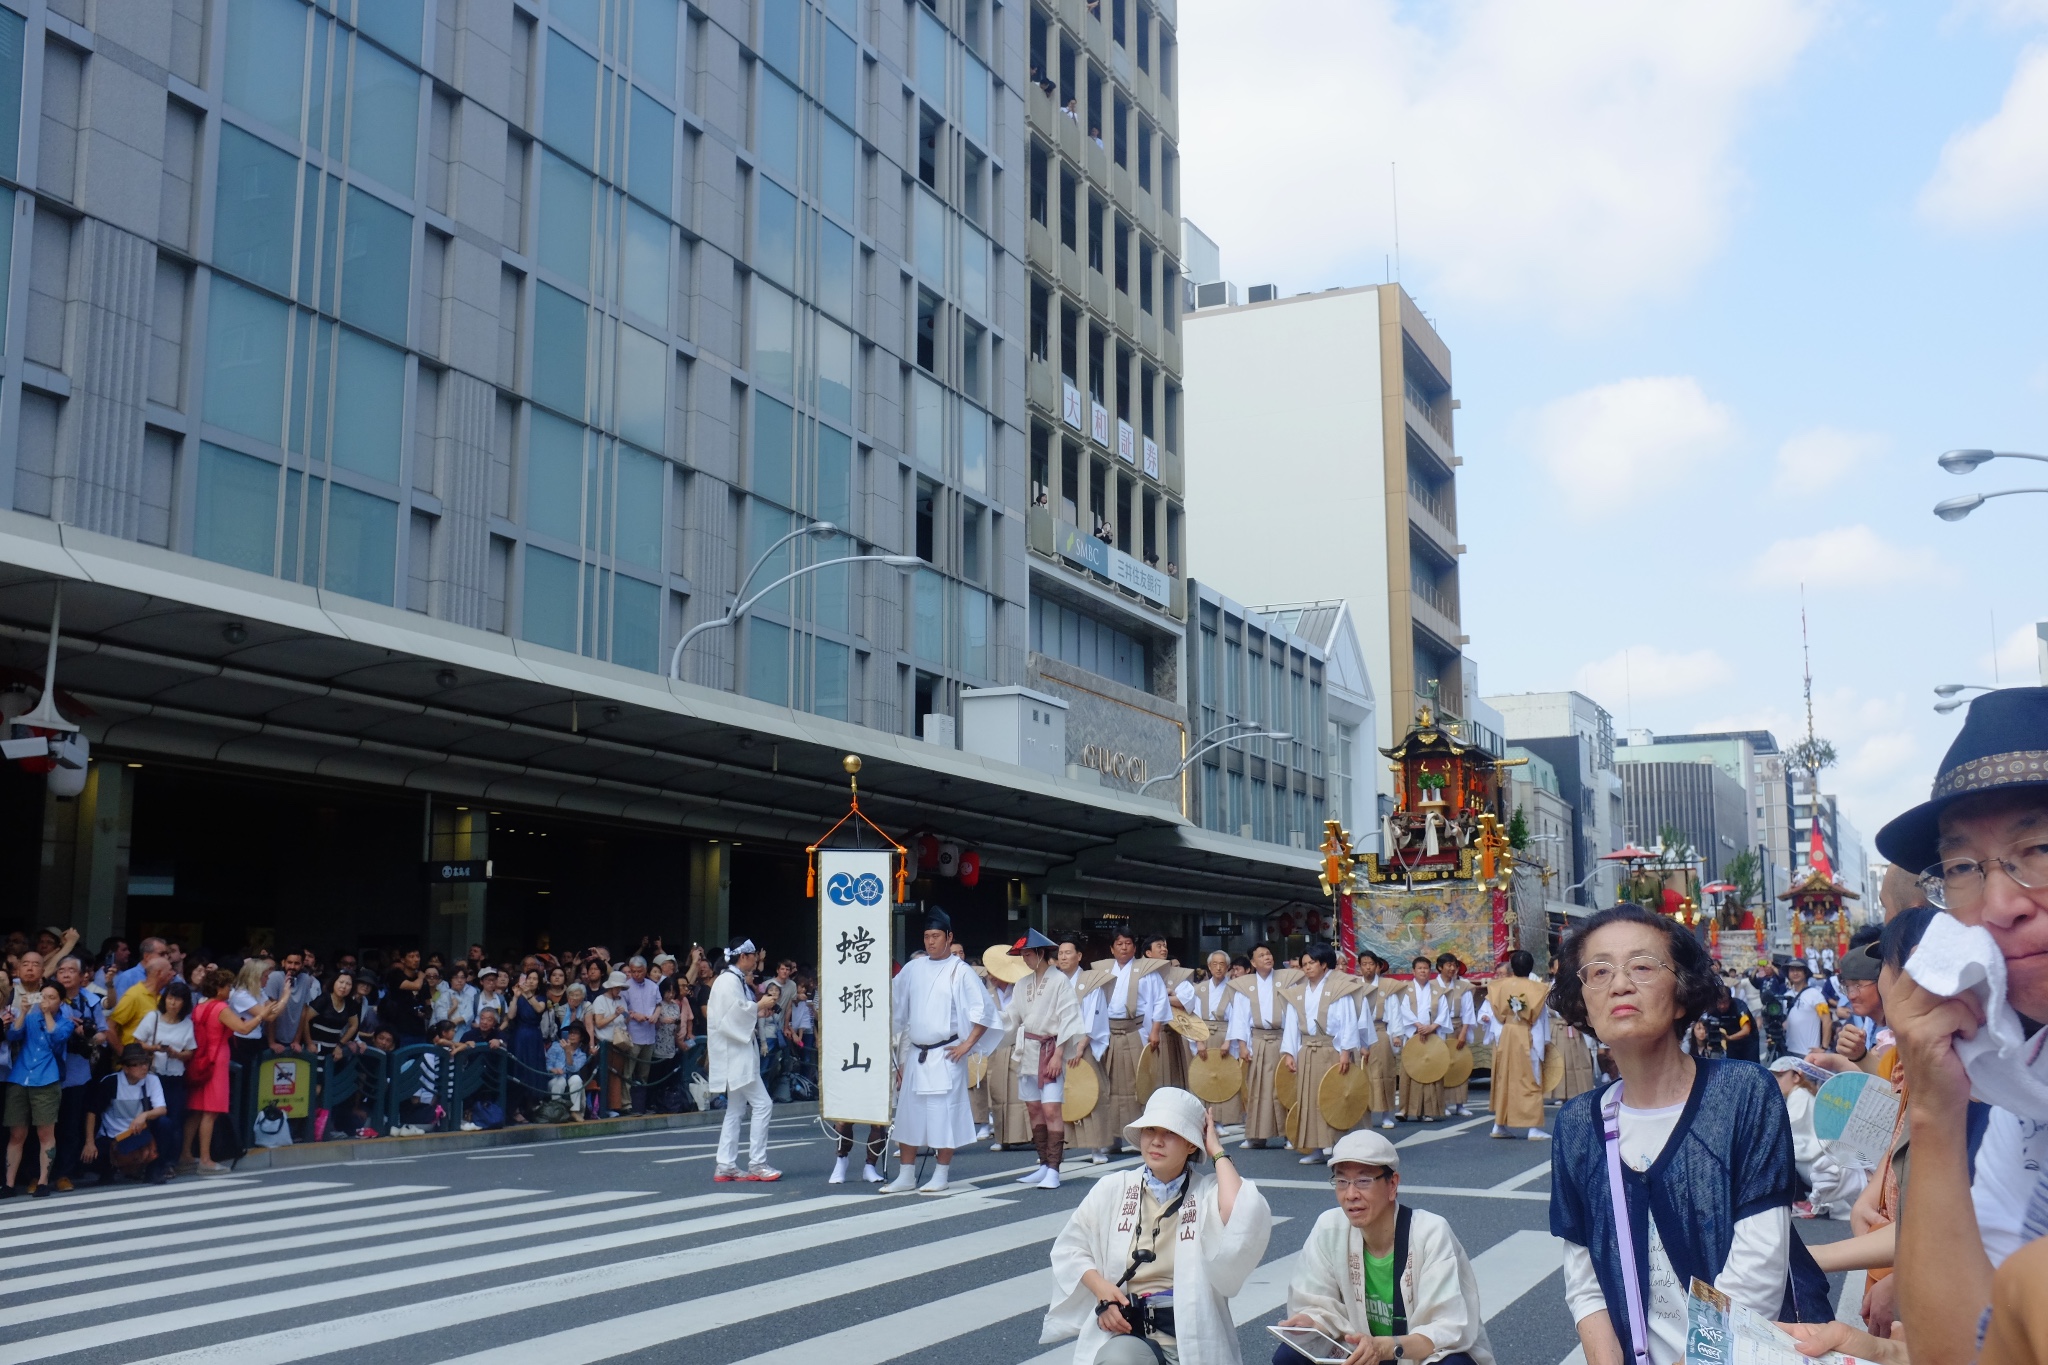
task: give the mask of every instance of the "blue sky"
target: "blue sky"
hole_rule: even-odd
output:
[[[1824,781],[1865,836],[1923,794],[1959,719],[1930,711],[1937,682],[2039,682],[2032,623],[2048,617],[2048,496],[1998,499],[1956,525],[1931,516],[1934,501],[1968,490],[2048,485],[2048,466],[1999,461],[1963,479],[1937,469],[1934,456],[1957,445],[2048,452],[2048,0],[1943,5],[1830,0],[1725,0],[1645,5],[1598,0],[1455,0],[1423,7],[1368,0],[1181,0],[1183,208],[1222,247],[1225,276],[1290,292],[1381,281],[1394,244],[1389,162],[1399,162],[1401,278],[1451,346],[1457,375],[1464,620],[1487,693],[1580,687],[1633,725],[1663,731],[1766,726],[1788,743],[1802,734],[1798,585],[1806,582],[1819,732],[1837,742],[1844,764]]]

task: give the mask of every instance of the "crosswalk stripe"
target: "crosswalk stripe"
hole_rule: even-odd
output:
[[[335,1182],[311,1182],[304,1184],[228,1192],[204,1207],[165,1212],[175,1201],[147,1204],[132,1210],[124,1206],[106,1210],[89,1221],[67,1217],[41,1235],[54,1240],[122,1235],[154,1227],[183,1225],[277,1211],[359,1201],[383,1196],[383,1191],[351,1190]],[[4,1229],[10,1239],[37,1228],[33,1224],[23,1223]],[[447,1187],[442,1186],[411,1185],[385,1188],[415,1193]],[[285,1198],[270,1197],[296,1191],[324,1191]],[[75,1223],[76,1227],[64,1228],[62,1223]]]
[[[1052,1239],[1066,1224],[1071,1214],[1064,1210],[722,1293],[692,1298],[684,1315],[669,1305],[605,1321],[602,1332],[592,1332],[585,1326],[482,1350],[448,1360],[442,1365],[525,1365],[536,1357],[555,1365],[583,1365],[657,1347],[762,1316],[813,1307],[824,1300],[870,1290],[877,1285],[952,1270],[965,1263]]]
[[[1510,1177],[1489,1187],[1490,1190],[1502,1192],[1517,1190],[1541,1177],[1548,1176],[1552,1169],[1551,1163],[1547,1160],[1541,1164],[1533,1167],[1516,1176]]]
[[[356,1350],[423,1332],[546,1308],[581,1297],[653,1283],[713,1268],[723,1268],[847,1241],[853,1241],[1003,1206],[1006,1201],[958,1197],[891,1202],[881,1209],[805,1226],[800,1242],[783,1230],[706,1243],[671,1252],[490,1287],[209,1345],[166,1356],[148,1355],[152,1365],[284,1365],[337,1351]],[[535,1255],[483,1257],[461,1263],[450,1277],[439,1274],[444,1267],[381,1273],[152,1316],[133,1331],[130,1323],[119,1324],[121,1341],[275,1312],[303,1313],[310,1305],[416,1287],[427,1280],[490,1272],[539,1260],[554,1260],[568,1249],[548,1246]],[[714,1220],[722,1226],[795,1217],[874,1202],[872,1195],[821,1196],[749,1209]],[[97,1327],[30,1344],[39,1354],[9,1357],[14,1365],[104,1343],[106,1327]]]
[[[650,1164],[672,1164],[712,1160],[716,1155],[715,1146],[707,1150],[702,1150],[690,1155],[659,1159]],[[823,1139],[812,1139],[781,1142],[771,1142],[768,1147],[770,1152],[791,1148],[812,1145]],[[740,1156],[745,1157],[747,1153],[743,1146]]]
[[[204,1271],[186,1275],[129,1283],[0,1309],[0,1327],[76,1313],[88,1312],[182,1294],[204,1294],[238,1286],[355,1265],[362,1260],[359,1250],[346,1251]],[[546,1248],[543,1254],[565,1256],[613,1250],[617,1247],[703,1229],[705,1220],[639,1226]],[[609,1208],[519,1225],[522,1240],[596,1225],[617,1224],[625,1212]],[[631,1211],[632,1217],[641,1218],[761,1198],[757,1194],[716,1192],[657,1202]],[[415,1240],[409,1238],[392,1246],[393,1253],[409,1257],[474,1248],[476,1235],[468,1231]],[[451,1266],[423,1267],[418,1274],[440,1276]],[[393,1217],[394,1229],[405,1229],[403,1217]]]
[[[67,1223],[90,1222],[97,1225],[140,1211],[178,1208],[189,1209],[274,1194],[346,1189],[348,1181],[312,1181],[261,1188],[252,1181],[217,1180],[205,1186],[205,1193],[161,1195],[161,1187],[136,1187],[65,1196],[53,1210],[47,1206],[34,1206],[34,1212],[0,1219],[0,1235],[11,1236],[27,1230],[57,1227]]]
[[[158,1269],[187,1267],[192,1263],[191,1248],[209,1241],[234,1240],[235,1246],[208,1254],[224,1258],[267,1256],[307,1246],[327,1246],[388,1235],[388,1223],[402,1226],[408,1234],[432,1228],[468,1224],[487,1219],[522,1218],[560,1209],[588,1209],[595,1205],[648,1196],[629,1192],[604,1192],[539,1199],[535,1191],[509,1189],[468,1193],[406,1203],[400,1211],[384,1206],[312,1215],[248,1227],[237,1225],[200,1230],[177,1238],[177,1249],[159,1256],[122,1259],[115,1268],[126,1277]],[[91,1259],[92,1264],[5,1279],[4,1290],[11,1295],[83,1279],[104,1278],[109,1248],[103,1244],[63,1249],[65,1260]],[[16,1262],[47,1266],[54,1258],[46,1253],[22,1258]],[[386,1220],[372,1226],[336,1226],[343,1221]],[[286,1228],[312,1229],[293,1235],[273,1235]],[[459,1211],[423,1217],[417,1215],[453,1207]]]
[[[946,1342],[1027,1311],[1043,1311],[1056,1285],[1048,1267],[978,1287],[746,1358],[733,1365],[812,1365],[821,1360],[837,1365],[875,1365]]]
[[[186,1197],[181,1192],[192,1187],[186,1185],[167,1195],[163,1186],[126,1186],[115,1189],[67,1194],[59,1202],[59,1210],[66,1213],[88,1206],[119,1202],[165,1202]],[[44,1205],[25,1202],[0,1209],[0,1230],[11,1229],[29,1216],[45,1216],[53,1213]],[[253,1176],[210,1178],[205,1186],[208,1191],[220,1191],[230,1187],[247,1187],[257,1183]]]
[[[1546,1231],[1524,1230],[1515,1232],[1471,1259],[1479,1289],[1483,1320],[1489,1320],[1558,1271],[1563,1263],[1563,1248],[1559,1240]]]
[[[1298,1254],[1289,1253],[1264,1263],[1256,1269],[1231,1303],[1232,1324],[1240,1328],[1285,1307],[1287,1297],[1287,1286],[1292,1277]],[[1020,1363],[1020,1365],[1070,1365],[1076,1355],[1076,1342],[1071,1338],[1049,1350]]]

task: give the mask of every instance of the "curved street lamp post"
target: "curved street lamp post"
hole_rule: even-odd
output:
[[[684,633],[672,651],[670,674],[671,680],[680,681],[680,666],[684,650],[696,636],[711,629],[734,624],[760,600],[796,578],[827,567],[864,562],[880,562],[905,570],[921,566],[925,562],[915,555],[874,554],[842,556],[801,567],[778,578],[751,596],[741,599],[741,595],[773,554],[785,544],[801,535],[834,533],[839,528],[828,522],[816,522],[792,531],[767,548],[753,565],[735,593],[735,602],[724,615],[701,622]]]
[[[2048,456],[2021,452],[1974,449],[1960,449],[1946,452],[1938,458],[1938,464],[1950,473],[1960,475],[1969,474],[1992,459],[2009,458],[2048,463]],[[1961,495],[1938,502],[1933,509],[1935,515],[1946,521],[1955,522],[1965,518],[1991,498],[2026,493],[2048,493],[2045,488],[2019,488]]]
[[[1171,772],[1148,780],[1136,790],[1141,796],[1153,785],[1178,779],[1203,755],[1219,747],[1237,741],[1263,738],[1284,741],[1293,739],[1291,732],[1259,730],[1226,734],[1222,732],[1241,730],[1251,722],[1229,722],[1202,736],[1197,745]]]

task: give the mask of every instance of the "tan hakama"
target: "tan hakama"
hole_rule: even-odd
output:
[[[1136,1018],[1113,1019],[1109,1020],[1110,1044],[1099,1064],[1106,1072],[1104,1094],[1097,1107],[1098,1111],[1107,1111],[1108,1137],[1102,1145],[1109,1145],[1121,1140],[1124,1128],[1138,1117],[1142,1109],[1136,1097],[1136,1072],[1143,1049],[1144,1034],[1142,1021]],[[1071,1145],[1083,1145],[1077,1141]]]
[[[1472,1001],[1470,988],[1461,978],[1455,990],[1450,994],[1451,1032],[1446,1039],[1449,1043],[1461,1026],[1466,1029],[1466,1048],[1471,1047],[1476,1029],[1476,1006]],[[1454,1086],[1440,1086],[1444,1106],[1447,1112],[1451,1107],[1465,1105],[1469,1100],[1470,1080],[1466,1080]],[[1474,1021],[1468,1022],[1465,1013],[1470,1010]]]
[[[1586,1038],[1554,1016],[1551,1021],[1552,1031],[1551,1047],[1560,1049],[1563,1061],[1563,1075],[1559,1084],[1547,1094],[1549,1099],[1563,1101],[1595,1088],[1597,1084],[1597,1075],[1592,1052],[1588,1047]]]
[[[1299,1083],[1298,1092],[1300,1111],[1299,1150],[1309,1153],[1332,1147],[1341,1135],[1323,1119],[1318,1101],[1319,1089],[1325,1074],[1335,1066],[1339,1052],[1326,1034],[1303,1036],[1295,1060]]]
[[[1189,1052],[1185,1040],[1171,1028],[1162,1028],[1157,1053],[1155,1077],[1158,1086],[1187,1089]]]
[[[1243,1088],[1245,1137],[1250,1140],[1263,1141],[1284,1136],[1285,1114],[1279,1104],[1275,1089],[1275,1074],[1281,1063],[1280,1047],[1284,1030],[1280,1027],[1264,1028],[1253,1026],[1252,1031],[1252,1048]]]
[[[1230,1008],[1236,993],[1230,989],[1228,980],[1220,984],[1213,981],[1198,982],[1192,987],[1197,1001],[1196,1012],[1210,1027],[1210,1036],[1205,1045],[1212,1056],[1228,1054],[1229,1045],[1227,1038]],[[1216,1123],[1221,1127],[1241,1123],[1244,1116],[1244,1091],[1241,1083],[1238,1093],[1228,1100],[1212,1107]],[[1191,1053],[1194,1045],[1186,1044]]]
[[[1501,1031],[1492,1051],[1491,1107],[1496,1125],[1509,1128],[1541,1128],[1544,1121],[1542,1085],[1530,1055],[1533,1022],[1540,1018],[1548,991],[1546,984],[1527,977],[1496,976],[1488,988],[1488,1004]],[[1513,1006],[1517,1001],[1523,1006],[1518,1013]],[[1552,1047],[1562,1040],[1552,1039]]]
[[[1066,1122],[1066,1147],[1076,1151],[1089,1151],[1106,1149],[1114,1138],[1121,1136],[1120,1129],[1112,1128],[1110,1121],[1111,1105],[1105,1087],[1093,1109],[1082,1119]],[[1092,1049],[1085,1049],[1100,1072],[1107,1060],[1108,1052],[1100,1059],[1093,1059]]]
[[[1032,1140],[1029,1116],[1022,1101],[1017,1098],[1017,1082],[1013,1050],[1003,1045],[990,1055],[986,1083],[995,1141],[1006,1147],[1028,1145]]]
[[[1397,1064],[1390,1030],[1386,1022],[1386,995],[1377,983],[1362,994],[1360,1004],[1361,1015],[1369,1008],[1376,1032],[1376,1040],[1366,1052],[1365,1059],[1368,1087],[1368,1109],[1370,1114],[1391,1114],[1397,1106],[1396,1088]]]

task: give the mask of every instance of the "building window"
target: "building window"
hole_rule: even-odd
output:
[[[1148,650],[1142,640],[1088,613],[1042,596],[1033,596],[1029,611],[1029,643],[1032,650],[1142,691],[1151,691]]]

